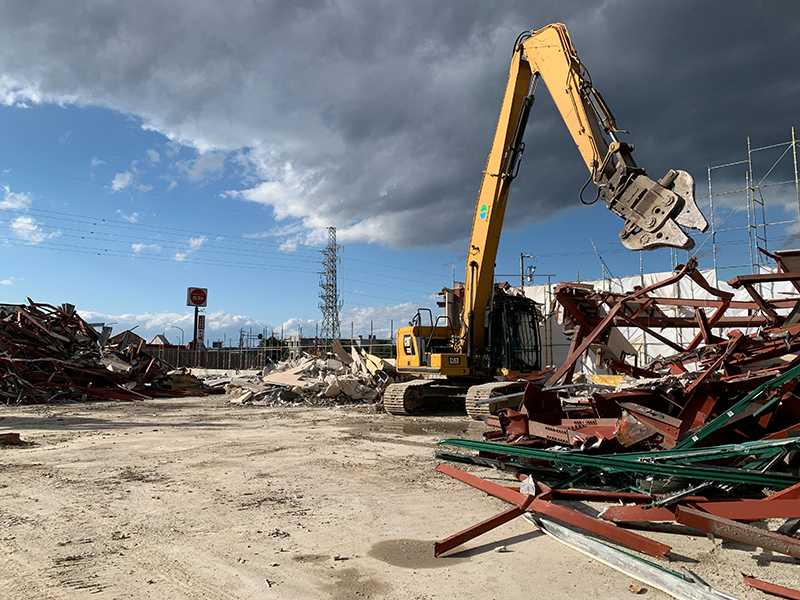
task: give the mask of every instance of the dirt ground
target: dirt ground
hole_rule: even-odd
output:
[[[334,598],[436,599],[549,598],[557,600],[630,598],[634,581],[541,534],[523,519],[512,521],[442,558],[433,558],[433,542],[508,508],[504,503],[434,471],[434,443],[445,436],[479,438],[484,426],[463,416],[401,418],[385,414],[373,406],[277,408],[229,405],[225,397],[210,396],[129,403],[102,403],[0,408],[0,432],[19,432],[27,445],[0,447],[0,599],[152,598],[169,599]],[[687,566],[723,591],[743,599],[767,597],[742,585],[740,571],[787,586],[800,583],[800,562],[752,547],[673,532],[646,533],[673,546],[672,569]],[[481,476],[510,484],[510,475],[479,469]],[[670,597],[650,588],[642,597],[658,600]],[[592,514],[602,507],[582,506]]]

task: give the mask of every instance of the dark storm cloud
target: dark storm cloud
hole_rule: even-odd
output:
[[[234,3],[180,0],[127,3],[48,1],[44,2],[0,2],[0,89],[6,102],[63,102],[104,106],[141,117],[146,125],[201,150],[249,148],[247,155],[264,183],[255,187],[243,182],[239,197],[269,205],[278,217],[301,223],[307,231],[337,224],[342,241],[365,240],[400,246],[451,242],[467,233],[481,174],[496,123],[514,40],[519,32],[558,20],[567,24],[579,55],[623,128],[630,130],[638,162],[657,178],[670,168],[685,168],[702,180],[707,166],[741,158],[747,135],[763,145],[786,140],[798,114],[800,75],[793,49],[800,29],[800,4],[790,1],[765,3],[616,0],[600,3],[539,1],[492,3],[458,0],[439,2],[329,1]],[[538,94],[521,176],[515,183],[507,217],[515,228],[578,205],[577,191],[589,175],[544,88]]]

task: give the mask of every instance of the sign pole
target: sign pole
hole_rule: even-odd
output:
[[[196,351],[197,347],[198,327],[198,321],[199,307],[195,304],[194,311],[194,318],[193,341],[193,347]]]
[[[196,367],[199,361],[198,342],[199,314],[199,307],[207,307],[207,288],[191,287],[187,289],[187,306],[194,306],[194,321],[192,346],[194,351],[194,362]],[[202,329],[205,330],[205,322]]]

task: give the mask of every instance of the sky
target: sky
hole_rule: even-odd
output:
[[[794,0],[705,2],[674,0],[541,1],[419,0],[266,0],[259,2],[165,0],[116,3],[98,0],[0,1],[0,242],[4,256],[0,278],[0,303],[74,303],[85,320],[112,324],[115,332],[134,327],[146,339],[163,332],[174,343],[191,339],[193,310],[185,305],[187,287],[208,287],[206,340],[238,344],[240,333],[313,336],[321,321],[319,274],[329,226],[337,229],[342,336],[374,333],[380,337],[411,319],[419,306],[432,306],[437,290],[464,279],[466,248],[480,180],[497,120],[515,39],[521,32],[559,21],[567,25],[577,52],[635,150],[634,159],[656,180],[671,168],[688,170],[697,181],[698,205],[709,218],[709,179],[714,193],[714,216],[717,234],[717,267],[749,266],[747,179],[750,158],[763,210],[769,249],[800,247],[791,139],[800,111],[800,65],[795,54],[800,32],[800,4]],[[668,271],[686,252],[631,253],[618,242],[622,221],[600,205],[583,207],[577,196],[589,173],[545,89],[541,87],[529,126],[522,168],[512,187],[496,268],[497,279],[519,283],[520,253],[529,254],[535,283]],[[710,237],[693,232],[701,267],[714,267]],[[742,272],[723,268],[721,279]]]

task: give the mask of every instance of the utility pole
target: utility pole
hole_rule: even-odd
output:
[[[339,297],[337,281],[337,266],[339,262],[338,252],[341,248],[336,241],[336,227],[328,227],[328,245],[321,251],[323,258],[321,262],[323,269],[320,273],[320,291],[319,296],[321,300],[319,306],[322,312],[322,322],[320,336],[323,345],[327,350],[332,340],[340,338],[340,323],[339,314],[344,304]]]
[[[601,264],[602,270],[602,279],[604,283],[607,279],[609,283],[609,292],[611,289],[611,278],[614,277],[598,250],[592,239],[590,238],[591,245],[592,245]]]
[[[532,259],[537,257],[536,255],[532,255],[520,253],[520,288],[524,287],[524,258],[528,258]],[[535,270],[535,267],[532,269]],[[533,272],[532,270],[531,276]],[[530,276],[529,279],[530,282]]]

